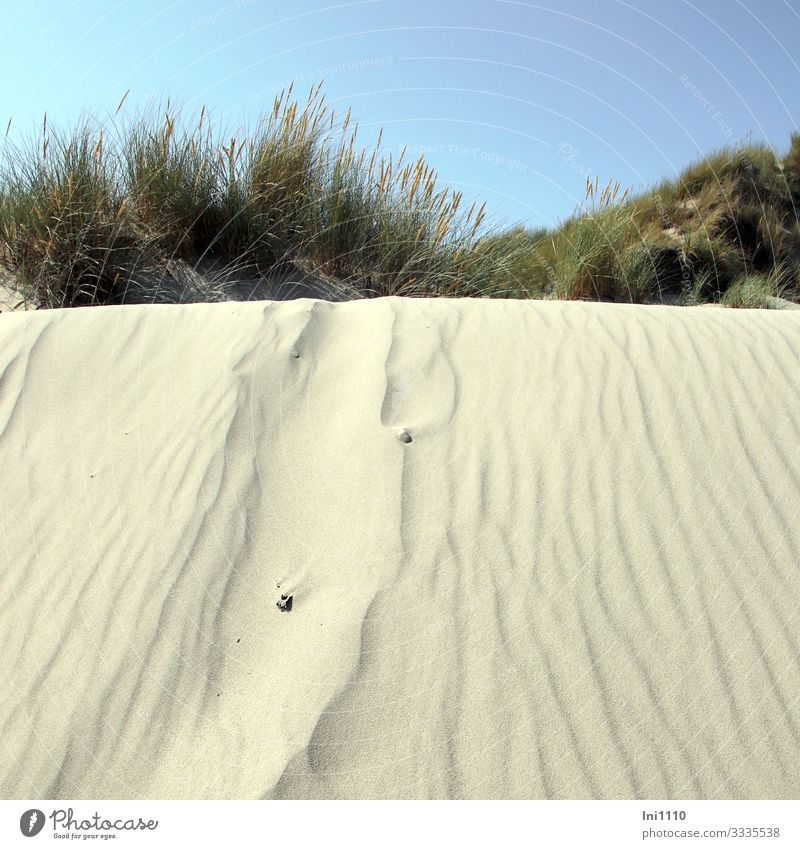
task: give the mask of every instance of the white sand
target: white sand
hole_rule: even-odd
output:
[[[0,521],[3,561],[0,573],[0,796],[33,798],[322,797],[498,797],[799,798],[800,787],[800,313],[501,301],[382,300],[341,304],[314,302],[117,307],[0,315]],[[294,595],[291,613],[275,607],[282,592]]]

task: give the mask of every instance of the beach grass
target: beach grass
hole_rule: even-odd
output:
[[[352,297],[392,294],[484,294],[508,272],[510,256],[479,237],[486,210],[476,204],[465,209],[461,193],[439,185],[437,175],[424,160],[382,155],[379,142],[372,150],[359,149],[349,113],[339,122],[316,86],[303,102],[293,98],[291,88],[277,97],[271,110],[249,134],[226,135],[212,125],[204,109],[191,119],[169,104],[100,128],[87,121],[65,133],[43,125],[40,135],[22,148],[6,145],[0,171],[0,252],[22,293],[35,305],[53,307],[164,299],[171,290],[166,282],[178,262],[196,265],[204,260],[254,276],[296,272],[334,279]],[[212,287],[191,293],[196,300],[225,296]]]
[[[797,214],[800,207],[800,137],[793,136],[789,152],[782,158],[767,146],[749,145],[719,151],[687,168],[679,176],[638,194],[617,196],[618,184],[609,183],[598,193],[598,183],[587,182],[586,199],[573,216],[551,230],[515,231],[497,238],[527,243],[525,260],[517,265],[518,295],[622,302],[684,304],[711,303],[738,307],[764,305],[774,298],[797,300],[800,295],[800,227]]]
[[[650,189],[631,195],[615,181],[586,180],[584,200],[570,218],[551,228],[498,227],[487,220],[487,207],[444,185],[424,157],[384,154],[380,136],[372,147],[362,147],[350,111],[340,119],[327,105],[319,84],[298,100],[291,87],[277,96],[270,111],[249,131],[229,132],[205,112],[189,115],[169,102],[127,116],[123,98],[113,119],[101,125],[87,118],[68,130],[48,126],[46,115],[39,132],[20,147],[6,142],[0,162],[0,258],[23,298],[33,306],[56,307],[150,301],[219,300],[229,296],[223,279],[300,275],[333,281],[342,298],[390,295],[543,298],[641,303],[763,305],[777,298],[797,300],[800,282],[800,136],[794,135],[785,157],[755,143],[718,151]],[[210,266],[227,272],[216,277],[184,272]]]

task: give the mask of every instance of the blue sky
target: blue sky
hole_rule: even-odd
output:
[[[127,110],[166,95],[194,110],[205,104],[232,128],[254,122],[260,110],[269,109],[276,91],[294,78],[301,93],[322,77],[329,102],[343,112],[351,105],[367,146],[382,125],[384,151],[424,151],[444,182],[486,202],[494,224],[550,225],[569,215],[583,196],[585,175],[617,179],[632,191],[678,172],[694,158],[750,138],[784,150],[799,118],[800,0],[568,0],[539,3],[508,0],[366,0],[346,3],[249,0],[128,0],[121,2],[35,0],[10,6],[2,23],[2,122],[13,116],[10,136],[17,140],[40,124],[45,109],[51,124],[66,125],[85,111],[101,118],[113,112],[128,88]]]

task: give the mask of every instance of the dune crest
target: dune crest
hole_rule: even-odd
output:
[[[0,317],[0,516],[5,560],[0,574],[3,755],[0,788],[4,798],[247,798],[254,797],[797,798],[800,793],[800,405],[797,401],[800,313],[541,302],[388,298],[335,304],[312,301],[109,307],[7,314]]]

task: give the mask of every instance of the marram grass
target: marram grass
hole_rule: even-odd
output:
[[[465,210],[461,193],[440,186],[435,173],[423,158],[412,161],[358,148],[349,112],[340,124],[316,86],[303,102],[293,99],[291,89],[279,96],[251,133],[226,135],[212,126],[205,111],[189,119],[171,105],[126,119],[118,114],[110,127],[95,127],[88,120],[65,133],[44,125],[39,136],[21,149],[6,145],[0,173],[0,252],[22,293],[37,306],[66,306],[170,298],[177,291],[169,279],[177,261],[193,265],[207,259],[254,277],[294,271],[336,280],[352,296],[391,294],[482,294],[508,272],[509,254],[482,242],[479,234],[486,210],[474,204]],[[187,295],[197,300],[225,296],[224,289],[203,286]]]
[[[349,111],[341,121],[327,106],[319,84],[299,101],[289,87],[249,132],[231,133],[212,121],[205,110],[187,116],[168,102],[128,117],[121,102],[114,119],[103,127],[87,119],[67,131],[48,127],[46,116],[38,135],[20,147],[6,143],[0,163],[0,259],[25,300],[33,306],[52,307],[148,301],[215,300],[229,297],[226,279],[300,275],[330,281],[340,297],[387,295],[492,296],[684,304],[711,302],[738,307],[771,306],[783,299],[797,299],[800,283],[800,137],[793,136],[789,153],[782,158],[765,146],[750,145],[715,153],[654,188],[632,196],[615,181],[586,180],[584,201],[570,218],[551,229],[489,228],[485,205],[463,199],[462,193],[443,186],[426,159],[382,154],[379,139],[372,149],[361,148]],[[225,271],[216,276],[189,271],[210,267]]]

